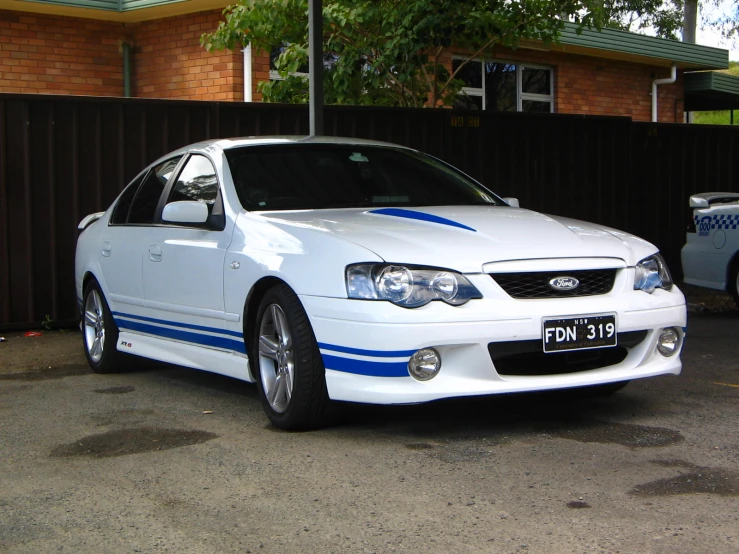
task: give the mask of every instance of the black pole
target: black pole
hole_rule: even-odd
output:
[[[322,0],[309,0],[309,127],[311,136],[319,136],[324,134],[324,117],[323,70],[322,29],[323,25],[322,8]]]

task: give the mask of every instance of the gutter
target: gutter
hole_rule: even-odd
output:
[[[658,122],[657,97],[657,87],[660,85],[671,84],[676,82],[677,72],[676,74],[677,66],[674,62],[671,67],[671,74],[669,78],[656,79],[652,81],[652,90],[651,94],[652,98],[652,122]]]

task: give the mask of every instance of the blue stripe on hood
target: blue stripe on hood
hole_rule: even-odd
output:
[[[383,208],[381,209],[373,210],[368,213],[392,216],[423,221],[435,223],[459,228],[475,232],[477,230],[457,222],[441,217],[421,212],[398,208]]]

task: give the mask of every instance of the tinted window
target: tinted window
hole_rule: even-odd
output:
[[[209,159],[201,155],[192,155],[180,173],[171,191],[168,202],[181,201],[199,201],[208,205],[211,214],[218,195],[219,188],[215,170]]]
[[[166,161],[156,166],[147,174],[134,199],[132,204],[127,223],[132,224],[149,224],[153,223],[154,218],[159,200],[165,186],[181,157],[177,157]]]
[[[491,205],[502,203],[496,196],[452,168],[426,155],[390,147],[355,145],[324,145],[296,144],[292,145],[246,147],[228,150],[226,154],[239,198],[244,209],[251,210],[320,209],[324,208],[394,206],[472,205]]]
[[[516,87],[517,77],[515,65],[504,63],[485,62],[485,81],[486,109],[496,111],[516,111],[517,92]]]
[[[124,191],[120,197],[113,212],[110,223],[113,224],[122,224],[126,223],[133,198],[144,176],[142,175],[131,183]]]

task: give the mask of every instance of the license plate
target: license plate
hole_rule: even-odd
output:
[[[594,315],[570,318],[544,319],[542,331],[544,352],[548,353],[565,351],[580,350],[617,346],[617,332],[615,315]]]

